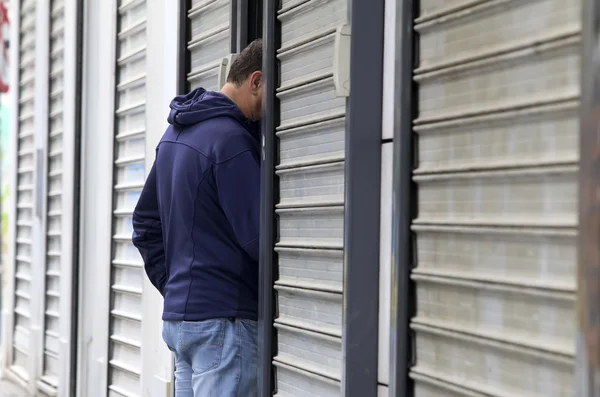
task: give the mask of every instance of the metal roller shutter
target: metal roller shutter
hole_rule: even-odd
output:
[[[275,170],[279,180],[279,201],[276,206],[278,221],[277,263],[279,277],[275,284],[277,294],[278,316],[275,322],[278,345],[274,363],[277,373],[277,396],[339,396],[342,361],[342,313],[344,194],[344,148],[346,97],[337,97],[334,82],[334,47],[337,29],[347,22],[347,0],[283,0],[277,14],[281,28],[281,47],[277,52],[281,76],[277,93],[280,109],[280,123],[276,133],[279,143],[279,162]]]
[[[414,73],[418,88],[419,113],[414,128],[418,142],[418,163],[413,176],[418,188],[418,216],[412,225],[416,236],[416,267],[412,273],[417,295],[417,312],[411,326],[416,336],[416,365],[412,370],[417,396],[513,396],[561,397],[573,395],[574,335],[574,309],[577,209],[578,113],[581,13],[579,0],[487,1],[421,0],[420,16],[414,21],[419,37],[420,63]]]
[[[50,84],[48,152],[47,199],[47,226],[45,294],[44,351],[42,380],[54,388],[58,387],[59,366],[60,308],[61,237],[62,233],[61,223],[62,207],[62,157],[63,149],[62,145],[63,125],[63,79],[64,39],[64,0],[53,0],[51,4],[51,14],[50,27],[51,31],[50,48]]]
[[[31,301],[32,293],[31,288],[33,221],[35,153],[34,103],[35,89],[35,72],[36,0],[23,0],[20,5],[20,37],[19,106],[18,113],[19,121],[18,140],[16,220],[17,226],[16,242],[14,326],[12,355],[13,359],[13,368],[18,375],[27,381],[30,376],[29,372],[30,348],[30,340]]]
[[[141,395],[142,293],[144,273],[142,259],[131,241],[132,229],[132,212],[139,198],[145,178],[145,141],[146,119],[145,109],[146,93],[146,31],[147,3],[142,0],[119,1],[117,32],[117,67],[115,109],[115,170],[113,236],[113,254],[111,284],[111,305],[109,355],[109,396],[124,396],[128,397]]]
[[[218,80],[219,66],[223,58],[230,53],[230,29],[231,9],[230,0],[193,0],[191,8],[188,12],[191,28],[191,37],[188,43],[188,49],[190,53],[190,72],[188,76],[188,81],[192,89],[200,87],[210,90],[218,90]]]

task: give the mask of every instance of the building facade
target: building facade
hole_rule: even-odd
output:
[[[587,397],[585,376],[575,377],[576,362],[584,375],[595,334],[584,344],[575,305],[588,310],[594,278],[585,290],[577,287],[578,241],[593,251],[578,234],[578,226],[594,228],[579,206],[579,191],[595,191],[579,170],[594,157],[593,144],[580,156],[587,114],[595,109],[596,6],[592,0],[188,0],[13,0],[11,6],[11,140],[6,152],[12,156],[9,233],[2,318],[2,372],[38,396],[172,397],[173,358],[161,339],[162,298],[145,277],[141,259],[131,242],[131,216],[167,121],[169,100],[196,87],[217,90],[224,82],[232,59],[252,40],[261,36],[264,44],[265,105],[262,126],[260,297],[260,397],[482,396]],[[583,325],[593,315],[580,311]]]

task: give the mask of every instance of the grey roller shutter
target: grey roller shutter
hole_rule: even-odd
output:
[[[218,90],[218,73],[221,60],[230,53],[230,38],[231,0],[193,0],[191,9],[187,11],[191,27],[191,36],[187,46],[190,53],[190,71],[188,75],[188,80],[191,88],[203,87],[207,90]]]
[[[548,0],[522,1],[453,1],[421,0],[421,14],[414,24],[419,36],[420,63],[413,74],[418,86],[419,110],[414,129],[418,146],[418,163],[413,176],[418,188],[418,215],[413,224],[416,240],[416,267],[412,273],[417,295],[417,312],[411,326],[416,336],[416,365],[412,370],[417,396],[502,396],[561,397],[573,395],[575,313],[574,308],[577,210],[578,100],[580,89],[580,1]]]
[[[281,47],[277,52],[281,75],[277,95],[280,107],[280,123],[276,132],[279,143],[279,162],[276,167],[279,184],[279,201],[276,206],[279,239],[276,245],[278,273],[279,277],[275,284],[278,308],[275,323],[278,344],[274,364],[276,368],[277,396],[339,396],[342,362],[341,335],[342,323],[344,159],[344,147],[346,98],[336,96],[333,80],[333,64],[336,29],[347,22],[347,0],[318,0],[304,1],[284,0],[278,12],[281,29]]]
[[[113,242],[113,257],[111,277],[111,299],[109,355],[109,396],[119,396],[132,397],[141,395],[142,291],[144,273],[142,259],[131,241],[132,231],[132,213],[140,195],[145,179],[145,142],[146,120],[145,110],[146,92],[146,29],[147,3],[142,0],[121,1],[118,9],[116,94],[115,103],[115,152]]]
[[[18,115],[19,119],[18,138],[17,179],[16,222],[17,224],[16,245],[14,316],[13,344],[12,348],[13,368],[17,374],[27,381],[30,376],[29,356],[35,352],[30,351],[31,339],[30,335],[31,307],[32,255],[34,188],[35,157],[34,126],[35,67],[36,55],[35,51],[36,25],[36,0],[23,0],[20,5],[20,30],[19,83],[18,91],[19,99]]]
[[[63,171],[62,167],[63,141],[63,81],[64,41],[64,0],[53,0],[51,4],[51,12],[50,27],[51,31],[50,44],[50,87],[49,116],[47,193],[46,246],[45,303],[43,365],[42,380],[53,388],[57,388],[60,368],[59,358],[60,314],[60,279],[61,257],[61,238],[62,192],[63,186],[62,179]]]

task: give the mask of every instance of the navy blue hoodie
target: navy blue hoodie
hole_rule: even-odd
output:
[[[235,103],[222,93],[197,89],[186,95],[177,97],[172,101],[168,127],[157,148],[156,158],[133,215],[133,242],[142,255],[148,277],[164,298],[163,320],[201,321],[206,319],[230,317],[257,320],[258,283],[260,159],[259,123],[247,119]]]

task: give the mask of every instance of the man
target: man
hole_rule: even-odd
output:
[[[176,397],[252,397],[257,395],[257,342],[260,152],[259,122],[262,106],[262,42],[258,40],[250,44],[232,64],[226,85],[218,92],[197,89],[172,101],[168,127],[157,148],[156,158],[133,215],[133,242],[142,255],[148,277],[164,297],[163,338],[176,358]]]

